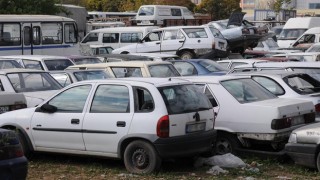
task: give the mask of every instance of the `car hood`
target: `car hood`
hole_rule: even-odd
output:
[[[45,100],[47,99],[59,91],[60,90],[52,90],[48,91],[43,91],[31,92],[27,92],[23,93],[25,96],[27,100],[27,107],[34,107],[41,103]]]
[[[243,105],[252,106],[258,106],[266,108],[273,108],[277,109],[279,113],[279,117],[288,116],[286,117],[296,116],[301,114],[310,113],[312,110],[314,113],[314,106],[312,102],[307,100],[296,99],[282,98],[274,98],[276,99],[271,99],[262,101],[254,102],[245,104]]]
[[[246,13],[242,12],[233,12],[229,18],[229,20],[227,26],[233,25],[237,26],[241,26],[242,24],[242,23],[244,16]]]

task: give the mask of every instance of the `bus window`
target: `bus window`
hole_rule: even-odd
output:
[[[93,42],[97,42],[98,40],[98,33],[89,33],[84,39],[82,42],[82,43]]]
[[[121,36],[121,42],[124,43],[134,43],[140,41],[138,40],[142,38],[142,33],[122,33]]]
[[[77,43],[77,37],[75,28],[74,24],[68,23],[66,23],[64,29],[65,44],[66,43]]]
[[[25,26],[27,27],[24,27],[23,34],[24,32],[24,39],[23,37],[24,41],[24,45],[30,45],[31,43],[30,44],[31,38],[30,40],[30,35],[31,31],[30,33],[31,28],[29,26]]]
[[[36,45],[40,45],[40,27],[39,26],[35,26],[34,28],[33,26],[33,44]]]
[[[41,24],[42,34],[42,44],[62,44],[62,23],[43,23]]]
[[[20,25],[17,23],[0,23],[0,46],[11,46],[20,45],[21,43],[20,38],[20,31],[21,33]]]
[[[103,36],[103,41],[101,42],[106,43],[118,43],[119,41],[119,33],[104,33]]]

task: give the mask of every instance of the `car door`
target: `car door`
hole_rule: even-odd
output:
[[[96,90],[91,104],[89,109],[85,116],[84,120],[83,129],[83,135],[85,146],[87,151],[107,153],[117,153],[118,143],[122,137],[126,135],[130,126],[133,115],[133,102],[132,87],[122,84],[99,84]]]
[[[46,104],[54,106],[57,108],[57,111],[52,113],[44,112],[40,107],[36,109],[31,122],[33,140],[36,147],[36,149],[47,148],[61,149],[76,150],[85,150],[82,135],[82,128],[84,113],[84,111],[91,88],[92,84],[85,84],[87,85],[82,85],[71,87],[62,92],[51,99]]]
[[[142,42],[137,43],[136,48],[136,52],[138,52],[159,53],[160,51],[160,44],[162,33],[162,31],[153,31],[146,35],[142,40]]]
[[[199,52],[200,50],[201,49],[208,49],[212,48],[212,47],[213,42],[212,37],[209,37],[209,33],[211,33],[206,31],[205,27],[195,27],[189,28],[188,27],[181,29],[183,30],[187,37],[186,41],[184,43],[183,47],[186,48],[198,49]]]
[[[168,54],[176,54],[178,50],[182,47],[184,42],[185,42],[185,37],[182,32],[178,29],[174,29],[176,30],[168,30],[164,31],[164,34],[161,43],[161,53]]]

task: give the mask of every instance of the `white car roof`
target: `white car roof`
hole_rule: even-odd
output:
[[[131,26],[129,27],[120,27],[104,28],[98,29],[90,31],[90,33],[101,32],[135,32],[140,31],[146,29],[151,29],[160,28],[157,26],[137,26],[131,27]]]
[[[254,67],[258,67],[273,68],[273,67],[275,68],[280,67],[284,68],[297,67],[303,67],[316,68],[320,68],[320,62],[277,62],[275,63],[258,63],[254,64]],[[252,68],[252,65],[238,65],[240,66],[236,66],[234,69],[248,68]]]
[[[220,60],[215,62],[242,62],[249,63],[260,62],[258,63],[263,62],[269,62],[268,60],[258,59],[229,59],[225,60]]]
[[[174,54],[169,54],[155,53],[129,53],[132,55],[138,55],[152,57],[161,57],[159,58],[164,57],[180,57]]]
[[[169,62],[153,61],[122,61],[120,62],[112,62],[104,63],[90,64],[86,64],[70,66],[66,69],[79,68],[84,68],[88,67],[93,68],[98,67],[96,68],[107,67],[111,67],[109,66],[118,67],[143,67],[147,65],[165,64],[173,64]]]
[[[10,73],[16,73],[31,72],[45,72],[47,71],[39,70],[28,69],[18,68],[15,68],[11,69],[0,69],[0,74],[3,75]]]
[[[43,60],[49,60],[64,59],[68,59],[68,58],[63,56],[59,56],[43,55],[11,55],[9,56],[1,56],[0,58],[7,58],[22,59],[38,60],[40,61]]]
[[[175,79],[182,79],[192,81],[190,82],[205,83],[218,84],[222,81],[227,80],[239,79],[250,78],[250,76],[242,76],[240,77],[228,75],[223,75],[225,76],[189,76],[179,77],[175,77]]]
[[[238,72],[230,74],[231,75],[238,76],[238,75],[242,76],[244,75],[248,76],[255,75],[260,75],[272,77],[276,76],[279,77],[284,77],[289,75],[298,74],[307,74],[305,73],[292,72],[286,71],[255,71],[253,72]]]

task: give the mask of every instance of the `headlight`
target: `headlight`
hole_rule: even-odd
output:
[[[290,143],[297,143],[297,134],[293,133],[291,133],[291,134],[288,141]]]

